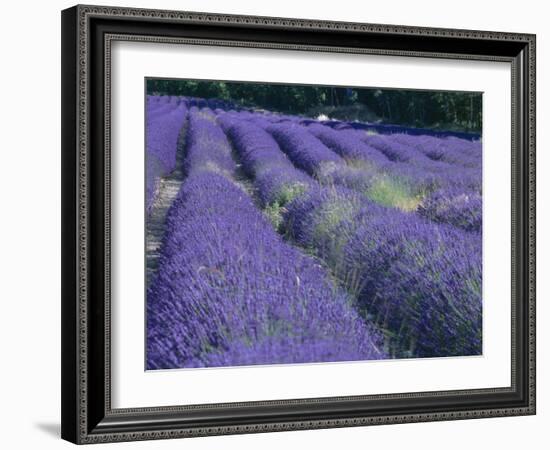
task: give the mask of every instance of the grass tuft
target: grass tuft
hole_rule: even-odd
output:
[[[275,202],[265,207],[263,211],[272,224],[274,228],[279,232],[283,223],[283,219],[282,214],[285,208],[278,203],[280,202]]]
[[[398,208],[404,211],[412,211],[416,210],[424,196],[411,194],[407,188],[402,182],[384,176],[373,182],[372,186],[367,191],[366,195],[372,200],[383,205]]]
[[[278,196],[278,201],[282,206],[287,204],[305,192],[307,188],[307,185],[300,183],[293,183],[291,184],[287,184],[279,191]]]

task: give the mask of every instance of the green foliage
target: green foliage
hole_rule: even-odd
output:
[[[376,202],[386,206],[396,207],[404,211],[415,211],[422,199],[422,195],[415,195],[410,192],[405,185],[396,180],[386,176],[381,176],[378,180],[373,183],[366,194],[371,199]]]
[[[434,91],[416,90],[364,88],[354,88],[331,86],[218,81],[163,79],[147,79],[147,94],[175,95],[226,100],[247,106],[290,114],[313,116],[324,114],[332,118],[342,120],[380,121],[397,125],[480,132],[482,127],[482,94],[475,92]]]
[[[480,131],[482,127],[482,93],[471,92],[432,91],[387,89],[359,89],[358,94],[358,101],[365,104],[385,122],[418,127],[440,128],[450,130],[457,130]]]
[[[283,186],[277,196],[277,200],[264,208],[264,212],[275,228],[280,231],[280,228],[283,222],[283,213],[285,210],[285,206],[298,196],[305,192],[307,186],[301,183],[294,183]]]
[[[277,201],[271,204],[266,206],[263,211],[274,227],[275,229],[279,231],[282,225],[283,219],[282,212],[283,214],[283,208]]]
[[[283,206],[289,203],[297,197],[306,191],[307,187],[306,185],[298,182],[299,183],[295,183],[284,185],[278,194],[279,203]]]

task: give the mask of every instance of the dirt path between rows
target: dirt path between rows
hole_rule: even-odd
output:
[[[161,247],[165,229],[165,222],[168,211],[179,191],[184,178],[183,164],[185,148],[186,122],[185,122],[180,133],[178,140],[178,146],[176,156],[176,168],[170,175],[160,179],[157,195],[151,209],[151,213],[146,219],[146,278],[148,287],[158,267]]]

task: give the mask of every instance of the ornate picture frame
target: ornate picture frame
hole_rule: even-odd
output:
[[[339,427],[463,419],[535,414],[535,40],[535,35],[509,33],[263,17],[243,16],[78,5],[62,12],[62,438],[77,444]],[[446,59],[507,62],[511,67],[511,175],[511,281],[511,385],[506,387],[341,396],[236,402],[126,408],[113,408],[111,337],[115,324],[111,322],[111,181],[111,50],[113,43],[118,41],[234,47]]]

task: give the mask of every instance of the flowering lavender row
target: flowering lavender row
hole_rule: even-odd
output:
[[[324,159],[317,161],[316,178],[324,184],[328,185],[332,184],[344,186],[365,194],[373,200],[384,205],[397,207],[407,211],[418,210],[425,217],[440,223],[449,223],[468,230],[480,231],[481,209],[475,209],[476,201],[467,201],[469,206],[461,208],[454,207],[451,215],[446,213],[449,205],[458,205],[456,199],[444,199],[438,192],[455,192],[462,191],[469,200],[480,198],[481,186],[481,167],[471,163],[469,168],[430,158],[410,144],[416,140],[422,140],[425,136],[407,136],[408,142],[400,142],[401,135],[377,136],[366,136],[364,132],[351,129],[337,130],[314,121],[302,120],[298,123],[307,124],[307,129],[324,144],[346,160],[347,165],[339,163],[326,163]],[[284,135],[285,122],[296,123],[277,115],[238,113],[235,118],[246,119],[266,129],[276,124]],[[442,139],[428,138],[441,146],[453,142],[460,144],[462,153],[470,152],[470,156],[482,153],[479,144],[452,137]],[[364,140],[370,140],[378,149],[367,144]],[[433,207],[438,203],[443,203],[437,207],[438,213]],[[462,211],[465,217],[461,217]]]
[[[169,174],[176,168],[176,155],[178,147],[178,141],[187,113],[187,109],[184,104],[180,104],[177,108],[160,116],[152,120],[147,120],[146,135],[146,207],[147,213],[149,213],[155,198],[160,178]],[[149,110],[146,115],[149,116]]]
[[[419,214],[435,222],[451,224],[468,231],[477,232],[481,232],[482,226],[482,198],[479,192],[454,188],[439,189],[426,197],[419,206],[418,211]]]
[[[387,135],[372,135],[364,134],[364,138],[365,143],[377,149],[386,155],[392,161],[411,163],[419,165],[427,165],[432,161],[424,154],[412,147],[403,145],[396,141],[392,141],[391,136]]]
[[[339,131],[335,128],[317,124],[310,124],[307,129],[331,149],[346,159],[348,166],[344,168],[339,168],[331,173],[329,178],[336,184],[344,186],[365,194],[370,198],[382,204],[408,210],[416,208],[419,198],[432,188],[436,182],[437,176],[411,165],[390,160],[387,155],[362,140],[363,133],[345,129]],[[321,181],[325,181],[324,177],[317,176]]]
[[[370,133],[387,135],[396,134],[407,134],[413,136],[431,136],[441,138],[452,137],[463,141],[467,140],[472,141],[479,139],[480,135],[476,133],[451,131],[443,131],[424,128],[413,128],[396,125],[386,124],[363,123],[355,121],[351,122],[340,121],[332,119],[333,120],[315,120],[316,123],[321,123],[334,129],[339,130],[349,129],[365,131]],[[314,121],[311,119],[303,119],[304,124]]]
[[[391,138],[405,146],[417,149],[436,162],[445,162],[451,167],[439,172],[439,178],[445,181],[424,198],[418,208],[418,213],[438,223],[447,223],[469,231],[481,232],[482,223],[482,206],[481,191],[482,187],[481,144],[452,137],[437,139],[430,136],[419,136],[415,137],[394,134]]]
[[[400,135],[367,135],[362,132],[345,130],[337,131],[329,127],[317,124],[311,124],[307,128],[329,147],[347,159],[359,159],[374,164],[381,170],[397,174],[403,167],[412,166],[417,172],[422,171],[433,174],[439,174],[438,181],[440,185],[449,183],[448,175],[457,168],[452,166],[449,162],[429,157],[423,153],[417,142],[427,138],[436,145],[442,146],[443,140],[431,137]],[[469,176],[478,175],[477,171],[466,174]],[[388,160],[397,163],[388,165]],[[462,176],[467,171],[462,168]]]
[[[266,130],[272,134],[280,146],[296,166],[303,169],[323,184],[343,186],[365,193],[369,193],[377,174],[373,169],[373,165],[364,161],[360,168],[347,164],[339,154],[328,147],[305,127],[289,121],[289,124],[278,122],[267,126]]]
[[[351,144],[351,136],[349,141],[343,144],[335,145],[336,141],[328,133],[341,133],[328,128],[322,133],[314,128],[313,133],[309,133],[310,126],[306,128],[300,125],[288,125],[277,123],[267,126],[267,130],[272,133],[282,148],[297,166],[303,168],[323,184],[330,185],[344,186],[362,193],[381,203],[408,210],[416,208],[419,198],[434,182],[434,176],[418,171],[411,173],[414,169],[409,165],[393,163],[371,147],[360,143],[353,150]],[[346,161],[338,154],[361,156],[356,159]],[[322,139],[317,138],[314,133],[318,134]],[[373,158],[369,159],[370,153]]]
[[[349,160],[362,160],[370,163],[374,165],[378,168],[382,168],[388,164],[389,160],[387,156],[383,153],[359,139],[357,133],[351,133],[343,131],[339,132],[327,126],[313,123],[308,126],[308,131],[341,156]]]
[[[384,205],[397,207],[404,210],[414,210],[421,207],[424,198],[433,196],[433,192],[443,188],[447,190],[460,188],[471,191],[480,188],[480,174],[472,170],[454,167],[446,163],[432,160],[417,150],[393,141],[391,137],[372,136],[375,146],[384,148],[383,152],[363,142],[364,133],[352,130],[337,131],[327,126],[311,123],[306,129],[320,141],[303,138],[290,143],[290,138],[303,135],[303,128],[299,126],[288,126],[281,122],[279,117],[238,113],[232,116],[235,121],[247,119],[270,131],[276,129],[283,148],[298,166],[304,167],[303,158],[304,153],[308,155],[308,171],[323,184],[344,186],[365,194],[370,198]],[[469,222],[472,211],[464,213],[469,216],[460,221],[459,211],[455,211],[457,220],[447,220],[448,214],[424,214],[424,216],[439,222],[446,222],[468,229],[473,229]],[[332,161],[332,156],[327,156],[325,145],[348,161]],[[388,159],[392,154],[395,161]],[[426,213],[426,209],[422,209],[422,213]],[[281,141],[286,138],[288,142]]]
[[[304,170],[312,176],[320,169],[322,165],[330,163],[343,163],[343,159],[329,149],[320,141],[308,132],[304,127],[290,123],[288,124],[279,123],[268,126],[267,130],[275,139],[281,148],[292,160],[297,167]]]
[[[152,104],[160,105],[172,102],[176,102],[180,99],[178,97],[162,95],[147,95],[146,100],[148,105],[154,105]]]
[[[470,162],[462,167],[454,165],[461,155],[454,159],[450,157],[446,159],[432,158],[423,150],[427,148],[418,142],[427,139],[432,143],[430,148],[444,148],[446,140],[431,137],[394,135],[381,136],[373,135],[365,135],[363,140],[383,152],[391,159],[399,163],[407,163],[400,165],[431,177],[436,188],[454,186],[468,187],[474,189],[480,186],[481,173],[476,169],[481,161],[474,161],[474,157],[470,157]],[[458,151],[454,150],[447,153],[458,155]],[[467,157],[462,157],[463,161]]]
[[[280,149],[277,143],[272,136],[260,127],[249,121],[237,119],[228,115],[222,115],[219,119],[228,136],[231,140],[246,174],[255,180],[255,184],[263,207],[276,204],[279,206],[283,206],[306,189],[314,181],[303,172],[295,168],[290,160]]]
[[[473,140],[460,139],[460,138],[453,136],[449,136],[443,139],[443,140],[449,147],[453,147],[457,150],[469,155],[475,156],[481,160],[481,155],[482,143],[481,139]]]
[[[186,157],[184,163],[184,167],[187,173],[202,170],[208,170],[226,174],[232,176],[235,170],[235,164],[231,155],[231,149],[226,136],[216,121],[216,117],[210,110],[206,109],[199,110],[196,106],[190,109],[187,137],[186,148]]]
[[[479,354],[481,343],[481,278],[480,235],[470,235],[452,227],[435,225],[412,214],[380,206],[345,188],[323,188],[311,182],[306,190],[299,193],[287,207],[285,217],[285,232],[291,235],[297,243],[313,252],[325,261],[345,287],[359,299],[361,308],[367,311],[368,317],[390,331],[393,354],[400,356],[439,356]],[[227,129],[246,170],[254,176],[269,160],[278,161],[286,183],[300,182],[295,170],[280,154],[272,138],[245,121],[233,120]],[[255,185],[261,193],[265,189],[261,180],[255,177]]]
[[[151,95],[147,97],[146,108],[146,121],[151,122],[164,115],[172,111],[179,105],[182,100],[178,97],[164,96],[155,96]]]
[[[460,139],[452,138],[440,139],[429,136],[411,136],[404,134],[396,134],[391,137],[396,141],[402,144],[418,150],[434,161],[441,161],[469,168],[481,168],[481,150],[480,143],[474,143]]]
[[[373,321],[391,332],[392,353],[396,356],[415,356],[426,357],[481,354],[481,235],[469,233],[448,225],[437,225],[411,213],[406,213],[371,202],[343,189],[321,189],[308,191],[288,206],[284,217],[289,232],[299,244],[312,250],[325,261],[346,287],[358,297],[359,304]]]
[[[166,115],[176,109],[177,105],[173,103],[166,103],[162,104],[153,105],[155,104],[148,105],[146,116],[148,125],[153,122],[157,120],[161,119]]]
[[[429,158],[410,144],[423,137],[412,136],[402,137],[397,135],[387,136],[369,136],[353,131],[338,131],[322,125],[310,124],[307,129],[329,147],[355,165],[359,161],[367,163],[361,165],[361,169],[371,175],[370,189],[367,189],[367,195],[382,204],[399,206],[403,209],[418,209],[421,214],[430,219],[442,223],[449,223],[470,231],[479,231],[481,227],[481,168],[467,168]],[[354,189],[363,185],[346,180],[338,183]],[[442,141],[431,137],[430,140]],[[476,144],[466,143],[472,147]],[[444,195],[452,193],[451,197]],[[407,208],[409,203],[413,208]]]
[[[284,242],[256,207],[246,192],[229,176],[235,169],[228,166],[231,149],[226,137],[213,120],[213,115],[192,109],[189,120],[186,166],[187,176],[168,214],[158,273],[148,290],[147,315],[147,365],[149,369],[257,364],[301,363],[319,361],[343,361],[385,358],[381,336],[373,327],[366,324],[349,304],[349,297],[334,285],[323,268],[312,259]]]

